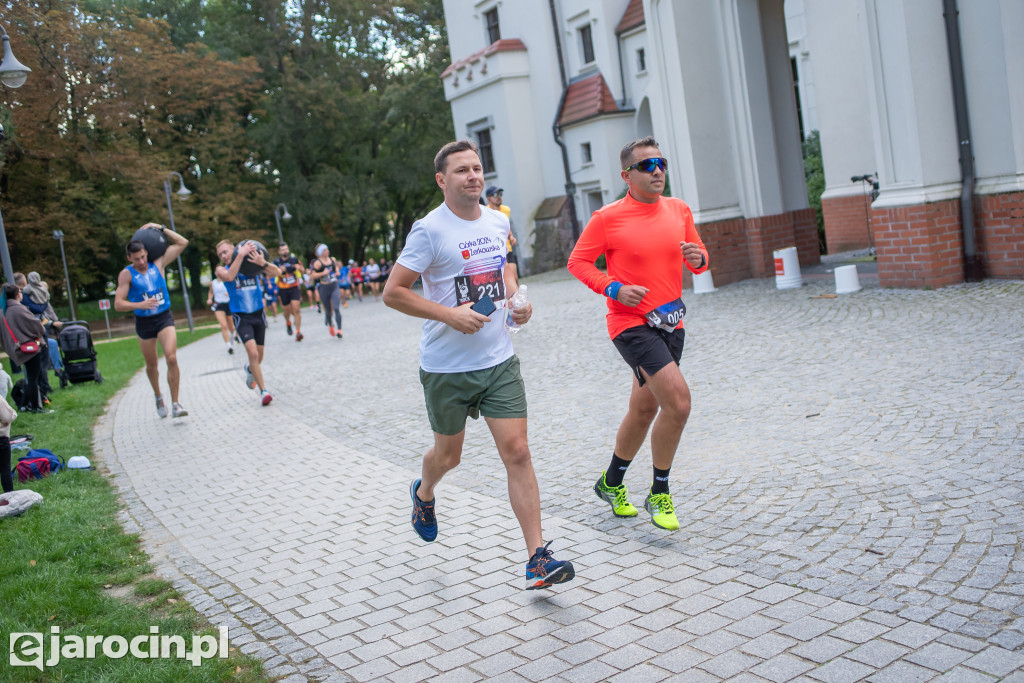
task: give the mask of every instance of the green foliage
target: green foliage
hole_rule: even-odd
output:
[[[821,151],[819,131],[815,130],[808,135],[802,146],[804,167],[809,206],[815,210],[818,228],[819,244],[822,254],[827,253],[823,214],[821,204],[821,196],[825,189],[825,179]]]
[[[97,300],[124,264],[123,243],[145,221],[170,223],[163,184],[171,170],[181,173],[193,194],[188,201],[173,200],[174,227],[191,241],[181,259],[192,277],[191,299],[201,300],[200,274],[215,258],[213,247],[221,239],[251,237],[275,244],[274,206],[283,201],[295,219],[280,226],[296,253],[306,256],[317,242],[326,241],[339,257],[364,259],[370,252],[395,256],[414,220],[442,199],[431,174],[433,153],[454,134],[439,75],[449,58],[441,0],[259,0],[27,0],[10,5],[9,30],[16,53],[33,71],[27,83],[0,110],[8,139],[0,145],[0,187],[15,271],[39,271],[63,305],[63,270],[52,230],[63,229],[71,279],[78,297]]]

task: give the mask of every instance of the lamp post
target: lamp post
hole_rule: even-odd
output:
[[[22,64],[13,56],[8,35],[5,29],[0,25],[0,38],[2,38],[4,54],[0,66],[0,82],[11,88],[17,88],[24,84],[31,70]],[[2,213],[0,213],[0,259],[2,263],[5,278],[7,282],[13,283],[13,269],[2,219]],[[3,130],[0,126],[0,142],[3,138]]]
[[[171,227],[172,231],[176,232],[171,201],[171,179],[176,176],[180,182],[180,188],[175,194],[181,199],[186,199],[191,195],[191,191],[188,190],[180,173],[176,172],[170,172],[164,180],[164,186]],[[179,254],[177,258],[180,279],[184,297],[190,333],[194,332],[194,327],[184,268]]]
[[[274,213],[277,229],[279,240],[279,244],[284,243],[280,220],[283,217],[285,221],[291,220],[292,217],[284,203],[279,203],[275,208]],[[283,216],[278,212],[283,208]]]
[[[55,230],[53,233],[53,238],[59,240],[62,259],[65,275],[65,283],[72,320],[76,319],[74,304],[70,279],[67,264],[64,246],[63,242],[64,234],[61,230]]]

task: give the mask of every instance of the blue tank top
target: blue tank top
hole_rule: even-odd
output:
[[[139,317],[151,317],[167,311],[170,307],[170,298],[165,278],[154,264],[150,264],[145,272],[141,273],[130,265],[126,267],[131,276],[131,282],[127,298],[129,302],[140,303],[147,297],[156,297],[158,304],[155,309],[138,309],[133,312]]]
[[[262,310],[264,306],[262,289],[259,284],[258,276],[250,276],[239,273],[233,281],[224,282],[229,294],[229,307],[232,313],[252,313]]]

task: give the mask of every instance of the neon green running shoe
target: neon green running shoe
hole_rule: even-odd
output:
[[[645,510],[652,515],[652,523],[657,527],[671,531],[678,530],[680,526],[679,522],[674,510],[671,494],[667,493],[657,494],[649,493],[644,504]]]
[[[618,517],[633,517],[638,515],[638,510],[629,502],[627,489],[624,484],[616,487],[611,487],[606,484],[606,473],[604,470],[601,476],[595,485],[594,490],[598,497],[611,505],[614,515]]]

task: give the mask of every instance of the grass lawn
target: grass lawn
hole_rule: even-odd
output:
[[[155,577],[137,536],[124,533],[116,517],[120,504],[115,489],[101,471],[65,471],[31,483],[15,483],[15,491],[26,487],[40,493],[45,500],[19,517],[0,519],[0,636],[9,641],[10,633],[43,633],[46,660],[53,656],[49,644],[52,627],[59,627],[61,636],[121,636],[129,641],[136,636],[153,634],[151,627],[159,627],[159,636],[182,635],[186,649],[191,649],[194,634],[218,635],[175,591],[169,583]],[[111,397],[144,366],[136,339],[97,345],[98,364],[105,382],[70,385],[62,391],[51,371],[52,415],[21,414],[12,426],[12,434],[34,434],[33,447],[46,448],[65,458],[86,454],[93,462],[92,427]],[[265,681],[260,662],[232,650],[229,659],[210,658],[195,667],[186,659],[143,659],[127,654],[121,658],[65,659],[41,672],[35,668],[10,666],[9,657],[0,658],[0,681]],[[180,346],[217,331],[216,329],[178,332]],[[12,461],[28,451],[14,450]],[[65,650],[74,641],[63,640]]]

